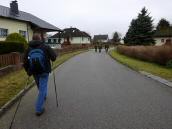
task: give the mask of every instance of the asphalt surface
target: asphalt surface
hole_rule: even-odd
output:
[[[95,53],[93,50],[79,55],[71,59],[59,67],[55,72],[58,91],[59,108],[56,107],[53,79],[52,75],[49,81],[49,94],[45,105],[46,111],[41,117],[35,117],[34,106],[37,94],[37,90],[36,87],[32,88],[24,97],[22,101],[21,106],[14,122],[13,129],[172,129],[172,88],[166,87],[166,86],[144,76],[120,64],[109,57],[105,52],[101,53]],[[15,107],[14,105],[0,120],[0,129],[8,129]]]

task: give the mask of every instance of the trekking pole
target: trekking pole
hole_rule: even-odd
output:
[[[17,112],[19,109],[21,103],[22,97],[25,95],[23,94],[19,99],[19,101],[14,114],[11,122],[10,125],[9,129],[12,129],[12,126],[14,122],[15,117],[17,113]],[[29,80],[29,76],[28,76],[25,88],[24,89],[25,92],[27,85],[28,87]]]
[[[56,100],[57,109],[58,108],[58,104],[57,91],[57,87],[55,79],[55,73],[53,69],[53,73],[54,83],[55,92]],[[53,67],[53,62],[52,65]]]

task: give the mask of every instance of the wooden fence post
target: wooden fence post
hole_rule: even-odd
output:
[[[12,54],[13,61],[13,65],[17,66],[14,68],[19,69],[21,68],[20,56],[20,53],[16,52],[12,52],[11,54]]]

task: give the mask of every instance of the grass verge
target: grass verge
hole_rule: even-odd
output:
[[[26,83],[26,81],[28,77],[25,71],[24,70],[23,68],[22,70],[21,70],[14,72],[11,73],[7,75],[0,78],[0,107],[1,107],[7,102],[10,100],[25,87]],[[80,50],[82,51],[79,51],[73,52],[66,54],[65,54],[59,57],[53,64],[53,69],[54,69],[72,57],[81,53],[85,51]],[[30,80],[30,84],[32,82],[33,78],[31,78]]]
[[[143,61],[136,59],[120,54],[115,50],[111,50],[109,53],[110,56],[121,63],[128,66],[129,67],[135,70],[140,71],[144,71],[152,74],[163,78],[168,80],[172,80],[172,69],[170,68],[165,67],[157,64]]]

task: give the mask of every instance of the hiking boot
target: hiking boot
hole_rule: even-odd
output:
[[[43,110],[40,112],[36,112],[36,116],[41,116],[45,111],[44,107]]]

